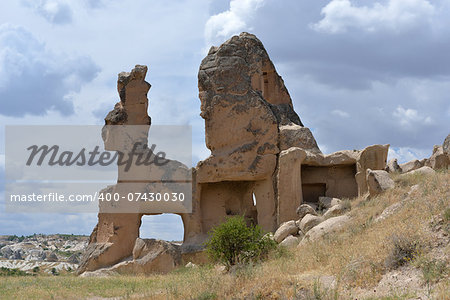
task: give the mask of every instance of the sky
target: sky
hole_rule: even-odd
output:
[[[172,1],[154,0],[18,0],[4,2],[0,11],[0,181],[4,183],[4,125],[101,125],[106,114],[118,100],[116,86],[117,74],[122,71],[129,71],[137,64],[148,65],[147,81],[153,86],[149,92],[149,112],[153,124],[191,125],[193,132],[193,162],[207,158],[209,151],[204,145],[204,123],[200,116],[200,104],[197,87],[197,74],[200,63],[212,45],[218,46],[234,35],[244,31],[255,34],[263,43],[290,93],[296,111],[305,125],[311,129],[323,153],[347,149],[361,149],[372,144],[390,144],[389,158],[396,158],[401,162],[429,157],[435,144],[441,144],[450,130],[450,108],[450,1],[404,0],[355,1],[345,0],[176,0]],[[90,234],[97,221],[96,214],[7,214],[0,205],[0,234],[66,233]],[[145,216],[140,236],[176,240],[182,239],[183,231],[180,216],[170,215]],[[0,204],[5,200],[1,190]]]

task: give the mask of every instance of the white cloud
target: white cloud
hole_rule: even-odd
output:
[[[350,0],[333,0],[324,7],[320,13],[325,16],[317,23],[312,25],[313,29],[320,31],[332,33],[340,33],[345,32],[350,28],[355,28],[362,29],[369,32],[373,32],[386,29],[391,31],[398,32],[416,27],[425,24],[430,21],[434,14],[435,10],[434,6],[426,0],[390,0],[384,4],[377,2],[371,7],[365,6],[354,6]]]
[[[55,24],[67,24],[72,22],[72,15],[73,15],[71,7],[65,1],[57,0],[26,0],[22,2],[27,6],[35,10],[38,14],[44,18],[49,22]]]
[[[22,27],[3,23],[0,27],[0,103],[2,107],[0,114],[12,116],[22,116],[26,114],[43,115],[49,110],[54,109],[66,115],[73,113],[74,109],[71,99],[75,93],[79,92],[82,86],[94,79],[100,68],[88,57],[81,56],[75,57],[70,57],[65,54],[60,54],[50,51],[28,31]]]
[[[399,164],[402,163],[408,162],[412,160],[416,160],[416,159],[420,160],[424,158],[428,158],[431,154],[431,150],[429,148],[428,150],[412,148],[408,147],[390,147],[388,153],[388,160],[395,158],[397,159]]]
[[[336,109],[331,112],[331,113],[336,116],[338,116],[342,118],[349,118],[350,116],[347,112],[337,109]]]
[[[139,234],[141,238],[153,238],[166,240],[171,241],[179,241],[183,240],[184,228],[181,217],[175,214],[164,214],[162,215],[147,215],[142,217],[141,220],[140,232]]]
[[[421,116],[417,110],[409,108],[406,109],[401,106],[398,106],[393,113],[393,116],[397,118],[400,125],[407,128],[420,123],[428,125],[433,124],[433,120],[428,115],[427,117]]]
[[[222,42],[234,35],[246,30],[252,30],[248,25],[248,20],[253,18],[258,8],[264,5],[264,0],[231,0],[229,9],[228,10],[212,16],[207,20],[205,27],[205,37],[208,46]]]

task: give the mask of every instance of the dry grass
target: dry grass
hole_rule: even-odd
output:
[[[237,298],[260,299],[340,299],[348,297],[352,290],[359,288],[371,288],[376,285],[387,270],[386,262],[392,254],[395,247],[393,236],[401,237],[418,245],[420,251],[413,256],[428,257],[435,246],[431,232],[431,223],[438,216],[445,220],[444,229],[448,226],[448,217],[450,205],[450,174],[445,170],[432,176],[424,177],[419,175],[395,178],[397,187],[376,198],[368,200],[357,198],[351,200],[351,224],[340,233],[327,236],[323,240],[283,253],[274,253],[269,260],[261,264],[245,266],[227,274],[220,274],[211,266],[190,269],[182,268],[166,275],[158,275],[143,277],[121,276],[109,278],[79,278],[71,276],[43,277],[4,277],[0,279],[0,298],[37,299],[66,299],[122,297],[126,299],[209,299]],[[434,288],[433,295],[438,299],[446,299],[449,289],[449,274],[442,273],[438,278],[433,277]],[[387,207],[400,201],[404,203],[393,215],[379,222],[374,222],[375,218]],[[334,289],[323,286],[315,279],[322,275],[334,275],[337,279],[337,287]],[[443,245],[445,255],[442,263],[449,265],[449,246]],[[419,188],[408,197],[408,193],[414,184],[419,184]],[[406,299],[408,295],[393,295],[390,299]]]

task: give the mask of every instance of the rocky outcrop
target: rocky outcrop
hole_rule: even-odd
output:
[[[319,197],[319,202],[318,202],[320,210],[321,209],[328,209],[337,205],[341,203],[342,202],[341,200],[337,198],[327,197]]]
[[[282,246],[290,248],[297,246],[299,242],[299,238],[295,236],[291,235],[287,236],[280,244]]]
[[[218,47],[212,47],[201,63],[198,75],[198,82],[201,116],[205,122],[205,141],[211,155],[199,163],[192,171],[192,213],[181,213],[185,232],[183,242],[180,249],[182,257],[192,258],[201,252],[203,245],[212,229],[231,216],[242,215],[248,222],[257,224],[266,232],[275,232],[274,239],[282,243],[288,236],[293,235],[285,244],[289,244],[300,238],[299,225],[306,232],[324,218],[317,217],[314,209],[296,210],[301,204],[308,203],[317,208],[319,197],[352,198],[367,192],[366,169],[379,170],[384,169],[389,145],[374,145],[361,150],[346,150],[326,155],[322,154],[310,129],[304,126],[294,109],[290,95],[281,77],[276,70],[261,42],[253,34],[244,33],[233,37]],[[130,272],[150,272],[159,268],[153,261],[132,258],[133,249],[138,247],[140,222],[143,212],[125,213],[119,210],[112,213],[104,210],[112,205],[100,207],[98,224],[91,235],[88,248],[81,260],[79,273],[105,268]],[[151,121],[147,113],[148,104],[147,95],[151,85],[145,81],[147,67],[138,65],[129,73],[120,73],[117,84],[120,100],[105,119],[105,125],[140,125],[148,129]],[[143,132],[139,136],[127,138],[126,142],[115,138],[115,126],[106,126],[102,133],[106,149],[116,151],[126,147],[123,143],[133,142],[136,137],[146,141],[148,130]],[[122,183],[134,180],[119,167],[119,183],[107,189],[118,192],[124,192]],[[174,163],[170,173],[187,179],[188,169]],[[141,180],[161,173],[141,170],[145,176]],[[329,215],[335,215],[341,211],[331,203]],[[297,212],[302,219],[296,222]]]
[[[450,133],[445,139],[442,146],[443,146],[443,150],[446,154],[450,155]]]
[[[284,125],[279,127],[280,141],[280,146],[281,150],[285,150],[291,147],[297,147],[302,149],[313,153],[320,154],[321,152],[309,128],[300,126],[296,124],[290,123],[292,124]]]
[[[396,158],[392,158],[394,159],[389,160],[386,167],[386,171],[390,173],[399,172],[401,172],[402,171],[400,167]]]
[[[407,176],[416,174],[425,175],[430,175],[435,174],[435,172],[432,168],[425,166],[420,168],[419,168],[415,170],[409,172],[401,175],[402,176]]]
[[[334,205],[328,209],[327,210],[323,215],[324,218],[327,219],[333,217],[335,217],[341,215],[347,210],[345,206],[341,203],[337,203],[339,204]]]
[[[350,220],[349,216],[345,215],[334,217],[326,220],[318,225],[314,227],[305,234],[305,236],[299,244],[298,247],[300,247],[306,243],[316,241],[320,238],[327,234],[330,234],[334,232],[342,229]]]
[[[373,197],[387,190],[395,187],[395,185],[394,181],[390,178],[389,173],[383,170],[374,170],[368,169],[366,174],[367,178],[366,178],[368,186],[368,189],[370,197]]]
[[[417,169],[423,166],[423,165],[420,161],[416,159],[417,160],[408,161],[410,162],[404,163],[399,165],[402,171],[402,173],[406,173]]]
[[[141,274],[162,273],[166,273],[181,265],[182,260],[181,257],[181,250],[180,246],[175,244],[164,241],[152,239],[142,239],[138,238],[133,249],[132,258],[131,260],[120,263],[111,268],[111,271],[114,271],[120,274]]]
[[[430,167],[435,170],[442,169],[447,169],[449,165],[449,155],[443,151],[443,146],[439,146],[435,145],[433,149],[433,152],[426,165]]]
[[[202,182],[214,182],[228,180],[249,180],[262,179],[273,173],[276,165],[277,155],[280,151],[279,146],[279,125],[297,125],[300,131],[303,126],[298,116],[293,109],[291,98],[281,78],[277,72],[261,42],[253,35],[243,32],[240,36],[235,36],[217,48],[212,46],[207,56],[201,63],[198,78],[199,95],[201,102],[201,115],[205,120],[206,145],[211,151],[211,156],[199,164],[198,180]]]
[[[324,220],[322,217],[310,214],[306,214],[301,220],[299,226],[300,230],[304,233],[307,233],[310,229],[319,224]]]
[[[367,178],[366,173],[367,169],[376,170],[384,170],[386,163],[389,145],[374,145],[366,148],[360,153],[358,161],[356,165],[357,167],[357,172],[355,176],[357,182],[358,188],[358,195],[361,196],[365,195],[368,190]]]
[[[312,205],[307,204],[303,204],[299,206],[296,211],[298,218],[301,219],[308,214],[312,215],[317,216],[317,213],[313,207],[310,206]]]
[[[295,222],[296,221],[291,220],[282,224],[281,225],[275,232],[273,238],[277,243],[279,243],[284,240],[287,236],[292,235],[297,235],[299,229]]]

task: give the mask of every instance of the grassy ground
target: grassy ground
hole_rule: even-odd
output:
[[[80,278],[72,275],[46,276],[0,276],[0,299],[78,299],[82,298],[97,299],[119,297],[119,299],[221,299],[225,298],[274,299],[355,299],[355,292],[363,290],[373,290],[386,273],[402,265],[420,271],[421,289],[426,289],[428,297],[435,299],[449,299],[450,291],[450,284],[448,268],[450,247],[448,241],[450,226],[450,174],[445,170],[434,175],[426,177],[418,175],[405,177],[395,176],[396,188],[368,201],[361,198],[351,199],[351,224],[341,232],[326,237],[319,242],[309,244],[297,249],[276,252],[264,263],[238,268],[224,275],[212,266],[204,266],[196,268],[181,268],[167,275],[139,276],[121,276],[105,278]],[[410,299],[418,296],[416,290],[398,292],[392,289],[389,295],[378,299]],[[374,221],[385,208],[400,201],[404,204],[391,216],[379,222]],[[322,275],[335,276],[337,283],[333,289],[318,280]],[[407,196],[414,184],[420,185],[418,189]]]

